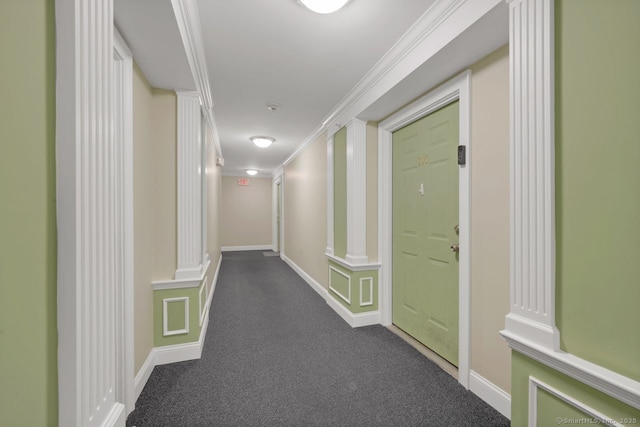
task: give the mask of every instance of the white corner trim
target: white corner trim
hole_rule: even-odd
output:
[[[511,420],[511,396],[506,392],[476,372],[471,369],[469,377],[469,389],[475,394],[507,418]]]
[[[263,251],[270,251],[274,249],[272,245],[247,245],[245,246],[222,246],[221,249],[222,252],[248,251],[256,251],[260,250]]]
[[[501,332],[509,347],[532,359],[544,364],[560,372],[631,406],[640,410],[640,382],[627,377],[563,351],[554,351],[545,346],[535,342],[525,340],[522,336],[505,330]]]
[[[537,414],[538,410],[537,405],[537,394],[538,389],[542,389],[581,411],[593,418],[588,424],[599,424],[618,427],[624,427],[614,419],[605,415],[591,407],[561,391],[547,384],[532,376],[529,376],[529,400],[528,427],[538,427]]]
[[[373,288],[374,284],[373,281],[373,277],[362,277],[359,281],[360,294],[359,299],[359,307],[372,306],[373,304]],[[363,299],[364,291],[364,285],[363,287],[365,281],[368,281],[369,292],[368,293],[369,295],[366,301]]]
[[[199,291],[199,326],[201,327],[203,323],[204,319],[204,315],[206,314],[208,297],[207,292],[207,281],[208,277],[206,275],[205,277]],[[204,290],[204,299],[202,296]],[[204,305],[202,304],[204,300]]]
[[[284,261],[308,284],[324,299],[326,300],[329,291],[318,282],[309,275],[289,258],[284,254],[282,252],[281,256]]]
[[[334,139],[332,135],[326,137],[327,163],[327,246],[325,251],[328,256],[332,256],[334,253]]]
[[[180,289],[199,287],[203,280],[210,266],[211,261],[209,258],[206,263],[204,268],[200,269],[200,276],[193,279],[169,280],[153,281],[151,284],[152,290],[156,291],[161,290]]]
[[[380,269],[381,265],[380,263],[355,264],[350,263],[346,260],[329,253],[324,254],[332,261],[354,272],[359,271],[377,270]]]
[[[189,297],[177,297],[173,298],[163,298],[163,310],[162,314],[163,320],[163,336],[169,336],[185,334],[189,334]],[[176,303],[182,301],[184,305],[185,314],[184,317],[184,328],[180,329],[173,330],[169,330],[168,325],[168,303]]]
[[[348,295],[346,296],[332,286],[332,277],[329,273],[329,289],[342,299],[348,304],[351,304],[351,277],[348,275],[330,265],[329,270],[337,273],[346,278],[348,282]]]
[[[448,81],[379,124],[378,143],[378,245],[381,264],[379,276],[379,296],[378,301],[382,325],[389,326],[392,322],[392,253],[391,246],[393,225],[392,220],[392,133],[406,125],[437,110],[442,107],[458,100],[459,104],[459,145],[467,146],[467,159],[471,159],[470,130],[470,88],[471,72],[467,70]],[[460,249],[459,254],[459,383],[468,389],[470,365],[470,291],[471,287],[470,260],[471,253],[470,248],[470,194],[471,188],[470,175],[471,161],[459,168],[459,223],[460,227],[459,242]]]

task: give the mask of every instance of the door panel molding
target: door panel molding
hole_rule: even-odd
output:
[[[457,100],[459,101],[459,145],[466,146],[467,160],[470,156],[470,84],[471,72],[467,70],[401,110],[379,124],[378,153],[378,243],[381,266],[379,280],[380,294],[379,301],[383,325],[389,326],[392,322],[392,249],[390,244],[392,237],[392,133],[397,130]],[[459,243],[459,372],[459,383],[469,389],[470,355],[470,163],[459,168],[459,221],[460,226]]]

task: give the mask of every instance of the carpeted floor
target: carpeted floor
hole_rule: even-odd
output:
[[[205,346],[201,359],[156,367],[137,402],[137,409],[128,417],[127,426],[139,427],[255,426],[509,426],[509,421],[384,327],[376,326],[352,329],[294,272],[280,258],[268,257],[258,251],[224,253],[217,287],[213,299]]]

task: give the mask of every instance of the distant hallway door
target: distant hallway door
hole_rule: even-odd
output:
[[[458,201],[459,183],[457,157],[457,149],[459,137],[459,103],[456,101],[394,132],[392,141],[393,163],[393,255],[392,320],[395,325],[456,366],[458,365],[459,282],[458,257],[458,228],[459,212]]]

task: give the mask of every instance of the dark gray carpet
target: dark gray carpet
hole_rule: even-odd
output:
[[[137,409],[128,417],[127,426],[396,426],[508,426],[510,422],[387,329],[380,326],[352,329],[294,272],[280,258],[263,256],[262,251],[224,253],[217,287],[213,299],[205,346],[202,359],[156,367],[137,402]]]

